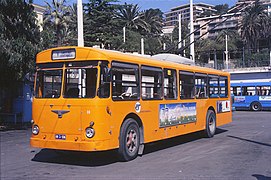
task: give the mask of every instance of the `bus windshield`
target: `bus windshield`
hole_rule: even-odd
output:
[[[62,75],[62,70],[58,70],[39,70],[37,73],[36,89],[36,93],[35,93],[37,98],[59,98],[61,94]]]
[[[64,96],[64,98],[94,98],[96,94],[97,74],[97,68],[80,68],[76,69],[70,68],[72,69],[66,69],[65,74]]]
[[[74,64],[70,66],[68,65],[63,71],[63,63],[62,66],[56,67],[42,67],[37,71],[36,90],[35,94],[36,98],[58,98],[62,96],[65,98],[94,98],[96,95],[98,72],[98,66],[88,65]],[[62,90],[62,80],[64,84]]]

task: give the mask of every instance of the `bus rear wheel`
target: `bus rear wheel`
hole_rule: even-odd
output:
[[[216,131],[216,115],[214,111],[213,110],[209,110],[207,111],[206,120],[206,126],[205,133],[204,133],[206,137],[210,138],[213,137]]]
[[[136,158],[137,156],[140,144],[140,139],[139,128],[138,124],[134,119],[130,118],[126,120],[125,121],[122,125],[120,133],[119,142],[119,147],[118,152],[121,160],[125,161],[129,161]]]
[[[251,110],[256,111],[260,111],[262,108],[261,104],[258,102],[252,102],[250,108],[251,106]]]

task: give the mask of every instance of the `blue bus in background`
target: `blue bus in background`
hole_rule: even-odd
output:
[[[237,110],[250,110],[255,111],[266,110],[270,110],[271,108],[271,80],[268,82],[257,82],[259,81],[251,82],[231,82],[231,93],[233,97],[233,102],[232,106]]]

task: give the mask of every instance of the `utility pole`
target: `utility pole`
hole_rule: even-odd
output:
[[[166,48],[166,43],[163,43],[163,49],[165,52]]]
[[[242,67],[245,67],[245,48],[243,44],[242,53]]]
[[[142,36],[141,41],[141,54],[144,55],[144,38]]]
[[[185,52],[186,54],[185,49],[185,48],[183,50],[183,56],[186,57]],[[185,47],[185,38],[183,41],[183,46]]]
[[[217,56],[216,49],[214,49],[214,68],[217,69],[218,69]]]
[[[77,0],[77,16],[78,32],[78,46],[80,47],[84,47],[83,31],[83,15],[82,0]]]
[[[82,0],[77,0],[77,16],[78,32],[78,47],[84,47],[83,29],[83,15]],[[79,80],[78,86],[79,90],[79,97],[83,96],[82,95],[82,93],[85,94],[85,92],[82,92],[82,80],[81,82],[82,76],[82,72],[80,68],[78,72]],[[85,85],[84,83],[83,86]]]
[[[179,36],[178,43],[179,41],[178,46],[179,50],[182,46],[182,44],[181,40],[182,42],[181,31],[182,31],[181,26],[181,12],[178,17],[179,17],[179,24],[178,22],[179,26]]]
[[[226,45],[225,57],[226,55],[226,69],[230,68],[228,67],[229,65],[228,59],[229,61],[228,56],[228,36],[226,33],[225,37]]]
[[[126,42],[125,37],[126,39],[126,27],[124,25],[123,30],[123,42],[125,43]]]
[[[190,0],[190,34],[191,32],[190,39],[190,44],[191,42],[190,49],[190,55],[193,61],[195,62],[195,57],[194,42],[194,32],[193,17],[193,0]]]

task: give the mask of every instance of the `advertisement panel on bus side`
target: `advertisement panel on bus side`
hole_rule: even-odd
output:
[[[196,122],[196,103],[194,102],[190,103],[186,103],[166,104],[160,104],[159,111],[159,121],[160,127],[172,126],[173,125],[183,124],[187,123]]]

